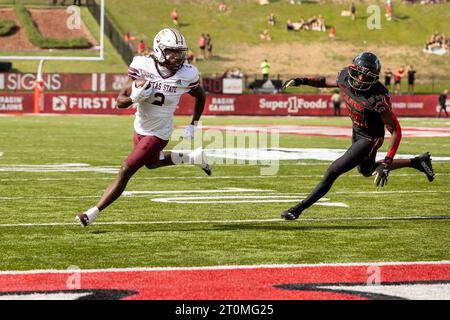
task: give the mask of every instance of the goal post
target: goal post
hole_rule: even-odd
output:
[[[99,0],[100,4],[100,21],[99,25],[100,33],[98,37],[99,41],[99,55],[90,57],[82,56],[39,56],[31,55],[27,56],[9,55],[4,56],[0,54],[0,60],[23,61],[40,61],[39,66],[37,72],[35,84],[34,89],[34,113],[40,113],[41,110],[43,110],[43,95],[45,88],[43,78],[43,68],[46,61],[104,61],[105,21],[105,0]]]
[[[26,56],[10,55],[11,56],[5,55],[7,56],[0,55],[0,60],[18,60],[39,61],[43,60],[50,61],[54,60],[61,61],[104,61],[104,40],[105,18],[105,0],[99,0],[100,4],[100,20],[99,45],[99,55],[94,57],[78,56],[38,56],[30,55]]]

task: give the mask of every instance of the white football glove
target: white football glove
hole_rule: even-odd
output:
[[[196,126],[191,124],[191,125],[186,126],[184,134],[184,139],[188,139],[189,140],[194,139],[195,132],[196,128]]]
[[[153,95],[153,88],[149,87],[151,88],[146,89],[149,83],[149,81],[145,81],[145,83],[139,87],[136,86],[136,81],[134,81],[132,85],[132,91],[130,95],[130,98],[134,104],[135,103],[141,102],[147,99],[151,96]]]

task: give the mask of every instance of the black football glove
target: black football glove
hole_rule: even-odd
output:
[[[293,86],[297,87],[301,85],[307,85],[308,81],[308,78],[292,78],[294,79],[290,79],[283,84],[282,89],[283,90],[289,87]]]
[[[392,159],[388,158],[386,158],[383,162],[379,164],[372,175],[374,175],[375,176],[374,183],[376,186],[380,186],[383,187],[387,185],[390,168],[391,162],[392,164]]]

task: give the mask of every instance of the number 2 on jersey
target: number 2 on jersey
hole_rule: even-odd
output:
[[[158,92],[154,95],[155,99],[152,103],[153,105],[162,106],[163,106],[165,101],[165,97],[164,94]]]

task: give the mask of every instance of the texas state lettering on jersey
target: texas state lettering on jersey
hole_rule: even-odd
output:
[[[377,82],[368,91],[357,91],[352,88],[348,81],[348,68],[345,68],[337,74],[337,83],[341,90],[342,97],[345,102],[354,125],[354,129],[359,133],[365,136],[372,137],[384,137],[385,130],[381,114],[387,111],[391,110],[391,99],[388,91],[381,83]]]
[[[140,79],[149,81],[149,88],[153,88],[153,94],[146,100],[137,104],[137,109],[135,123],[135,130],[138,134],[145,135],[154,135],[165,140],[169,140],[173,130],[173,116],[182,95],[199,86],[200,82],[198,70],[193,65],[185,64],[173,75],[167,73],[151,56],[149,57],[138,56],[134,58],[128,70],[128,76],[135,80]]]

